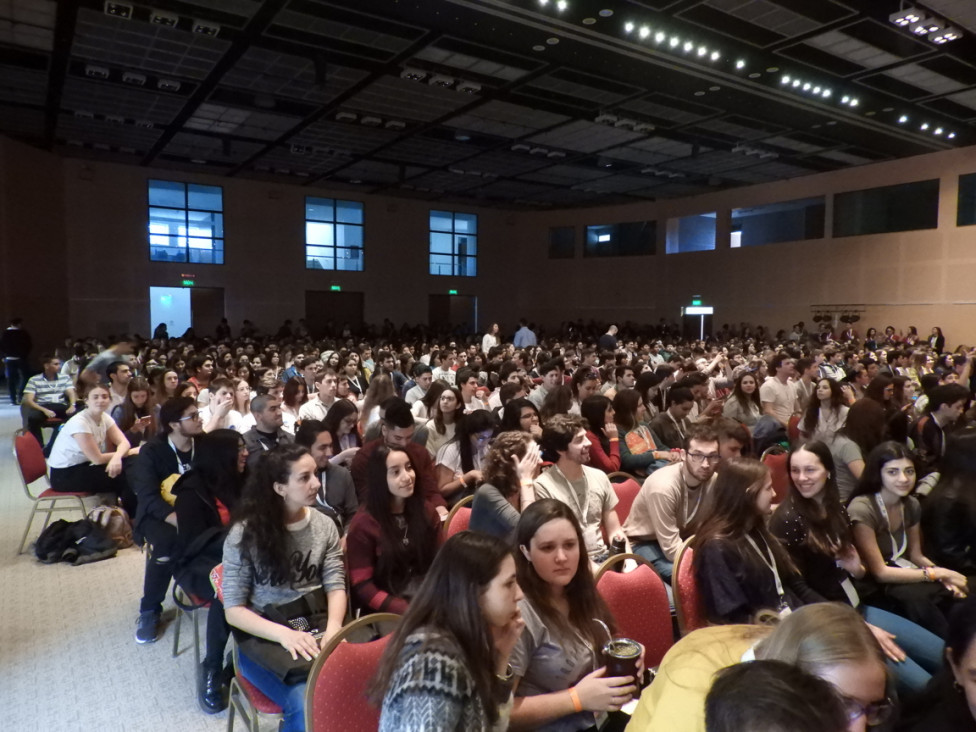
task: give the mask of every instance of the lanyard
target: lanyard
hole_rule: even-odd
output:
[[[752,537],[748,533],[745,537],[747,541],[770,571],[772,572],[776,589],[779,599],[779,610],[782,616],[784,610],[788,610],[788,605],[786,601],[784,588],[779,574],[775,559],[768,545],[763,538],[763,541],[766,552],[761,551],[759,547]]]
[[[668,410],[668,416],[676,428],[682,440],[686,439],[685,438],[685,433],[677,421]]]
[[[897,566],[905,568],[915,568],[914,564],[908,560],[901,558],[907,547],[907,530],[905,524],[904,509],[902,520],[902,539],[900,548],[896,542],[892,532],[888,513],[880,494],[874,494],[874,499],[885,522],[892,548],[892,555],[889,561]]]
[[[581,524],[585,532],[588,523],[588,512],[589,508],[588,493],[588,480],[584,471],[583,477],[584,485],[582,505],[574,487],[572,482],[554,465],[549,472],[555,470],[566,484],[568,488],[568,492],[575,504],[581,519]]]
[[[184,464],[183,460],[180,457],[180,453],[175,446],[171,438],[167,438],[168,443],[176,456],[178,465],[178,473],[181,475],[187,472],[190,468],[194,457],[195,447],[195,443],[191,440],[190,460]]]

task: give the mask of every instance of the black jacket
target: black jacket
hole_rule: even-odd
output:
[[[0,353],[5,357],[26,359],[29,355],[32,345],[32,341],[28,332],[21,328],[17,328],[7,327],[0,336]]]
[[[179,463],[175,452],[169,444],[166,435],[157,435],[144,444],[127,474],[127,478],[137,498],[137,508],[134,525],[137,530],[141,523],[148,518],[163,521],[175,509],[164,500],[161,494],[161,485],[165,479],[174,474],[179,474]]]

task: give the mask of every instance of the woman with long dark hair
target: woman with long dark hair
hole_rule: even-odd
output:
[[[913,621],[943,638],[947,631],[946,615],[956,598],[966,597],[968,590],[967,578],[960,573],[937,565],[924,555],[920,527],[921,511],[918,500],[912,495],[915,485],[916,474],[911,452],[903,444],[887,441],[876,447],[869,455],[862,477],[848,504],[848,511],[853,524],[854,542],[870,576],[876,584],[880,601],[888,609]]]
[[[151,402],[151,391],[149,382],[145,379],[140,377],[133,377],[128,384],[126,396],[123,402],[112,409],[111,416],[128,440],[132,448],[137,448],[150,437],[156,434],[156,421]]]
[[[537,439],[541,438],[540,416],[539,409],[528,399],[524,397],[510,400],[504,407],[500,429],[501,432],[510,431],[522,431]]]
[[[426,420],[433,418],[435,409],[437,402],[447,385],[441,381],[432,381],[426,393],[412,405],[411,411],[416,419]]]
[[[355,404],[346,399],[337,399],[327,413],[323,423],[332,436],[335,454],[330,461],[335,464],[348,466],[362,445],[362,439],[357,428],[359,413]]]
[[[787,552],[765,527],[774,495],[768,467],[753,458],[731,458],[721,465],[701,516],[696,523],[690,547],[694,549],[693,568],[709,620],[716,623],[751,623],[761,612],[770,611],[784,615],[804,604],[821,599],[804,584]]]
[[[873,399],[862,398],[849,408],[844,426],[837,432],[835,438],[829,445],[837,471],[838,490],[842,502],[847,502],[863,472],[866,456],[879,444],[884,440],[885,422],[885,415],[883,407]]]
[[[568,410],[569,413],[580,414],[581,403],[588,397],[599,394],[600,380],[599,372],[593,369],[582,366],[575,371],[571,379],[570,386],[572,394],[572,403]]]
[[[653,434],[645,422],[646,409],[640,395],[636,389],[625,389],[617,392],[612,401],[615,422],[618,428],[621,469],[642,478],[659,468],[678,460],[678,453],[673,453],[657,443]]]
[[[756,375],[749,371],[743,371],[735,380],[733,390],[725,402],[722,411],[723,415],[742,423],[748,427],[754,426],[763,413],[759,393],[759,385]]]
[[[296,377],[288,380],[285,384],[282,397],[282,411],[291,414],[296,421],[299,417],[299,411],[302,405],[308,401],[307,386],[302,378]]]
[[[813,396],[810,400],[799,426],[800,433],[806,440],[820,440],[828,445],[832,443],[837,432],[845,425],[849,409],[845,402],[844,394],[840,386],[835,380],[828,378],[821,378],[816,383]]]
[[[287,443],[263,453],[246,485],[235,521],[223,546],[223,588],[225,615],[229,624],[245,633],[278,643],[295,659],[311,660],[342,626],[347,603],[340,539],[335,524],[325,515],[312,509],[319,486],[315,461],[305,448]],[[284,710],[282,732],[300,732],[304,730],[304,712],[305,682],[286,684],[278,675],[251,659],[243,648],[239,654],[239,672]],[[296,600],[308,593],[325,593],[328,608],[326,628],[318,641],[314,635],[271,620],[262,615],[263,608]]]
[[[945,348],[945,338],[940,327],[936,326],[932,328],[932,330],[928,342],[934,353],[938,354],[943,352]]]
[[[660,411],[660,393],[664,385],[665,376],[662,372],[651,370],[644,370],[637,378],[635,389],[639,395],[644,411],[641,423],[649,426],[650,422]]]
[[[581,414],[587,425],[586,437],[591,442],[589,466],[610,473],[621,469],[619,438],[619,431],[614,420],[614,411],[610,399],[602,395],[594,395],[583,400],[581,407]]]
[[[174,579],[182,588],[197,598],[210,603],[207,619],[206,638],[206,652],[199,675],[198,702],[206,713],[216,713],[225,708],[222,674],[224,650],[230,631],[224,615],[224,607],[215,596],[209,577],[210,571],[221,562],[226,529],[239,503],[248,453],[241,435],[237,431],[221,429],[203,435],[195,443],[191,469],[179,478],[172,490],[178,531]]]
[[[350,523],[347,534],[346,545],[353,599],[357,606],[368,612],[387,612],[403,613],[416,593],[436,553],[440,519],[434,507],[425,502],[423,493],[415,490],[416,477],[408,453],[401,449],[380,445],[368,461],[365,503]]]
[[[464,404],[460,390],[453,386],[447,386],[440,394],[431,417],[426,424],[428,438],[426,446],[432,457],[436,456],[441,447],[455,439],[457,424],[464,413]]]
[[[482,464],[498,425],[494,414],[486,410],[477,410],[468,414],[464,414],[459,417],[456,433],[456,439],[442,446],[435,457],[437,483],[440,493],[454,502],[470,494],[482,479]]]
[[[537,730],[545,732],[586,730],[595,726],[595,714],[619,710],[638,691],[637,679],[630,677],[605,677],[605,667],[596,661],[607,638],[597,619],[614,629],[614,619],[597,591],[581,529],[571,509],[563,502],[553,499],[541,499],[523,510],[516,531],[517,544],[516,561],[518,582],[525,596],[520,605],[525,628],[510,658],[515,680],[515,699],[510,726],[510,730]]]
[[[823,442],[813,441],[800,446],[788,456],[789,494],[772,515],[769,525],[770,532],[783,543],[807,585],[825,600],[847,603],[859,610],[889,658],[889,665],[904,692],[921,691],[941,665],[943,643],[938,637],[908,620],[862,601],[854,582],[865,577],[865,569],[854,546],[849,517],[839,498],[833,463],[829,450]]]
[[[385,651],[371,690],[374,702],[383,701],[379,732],[403,732],[407,730],[433,730],[465,732],[484,732],[507,728],[513,676],[509,658],[524,626],[518,603],[523,597],[516,580],[516,569],[509,545],[501,539],[467,530],[450,538],[436,557],[418,593],[403,616]]]

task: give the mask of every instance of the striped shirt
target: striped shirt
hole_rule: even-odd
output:
[[[65,402],[64,395],[67,390],[74,387],[71,377],[64,374],[60,374],[50,381],[42,373],[34,376],[29,379],[24,389],[24,394],[33,394],[35,403],[46,404]]]

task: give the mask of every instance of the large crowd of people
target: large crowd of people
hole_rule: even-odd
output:
[[[122,337],[107,347],[94,339],[72,339],[41,359],[42,373],[23,379],[22,347],[10,375],[10,396],[41,445],[45,426],[55,428],[45,447],[54,490],[96,492],[130,512],[137,541],[151,546],[134,637],[139,644],[158,640],[163,604],[172,582],[210,604],[198,696],[204,712],[226,707],[225,656],[230,635],[239,643],[239,672],[284,709],[285,732],[304,729],[304,667],[352,615],[387,611],[403,615],[369,692],[385,730],[614,730],[746,730],[761,717],[770,729],[862,730],[868,728],[976,730],[976,610],[968,596],[976,558],[976,416],[971,412],[976,352],[962,346],[949,353],[939,327],[923,340],[917,330],[807,331],[802,323],[772,335],[764,327],[725,326],[707,340],[683,340],[672,326],[567,324],[547,335],[523,320],[509,340],[495,323],[485,334],[450,334],[392,326],[355,335],[346,327],[313,339],[302,321],[262,337],[249,322],[236,339],[224,321],[215,337],[169,338],[162,325],[151,340]],[[681,547],[692,549],[693,574],[710,627],[691,632],[674,645],[655,675],[607,676],[600,651],[617,624],[597,588],[593,571],[613,553],[634,552],[669,586]],[[276,613],[296,602],[317,604],[318,634],[288,626]],[[472,496],[470,529],[442,542],[443,523],[452,507]],[[763,453],[788,449],[786,493],[777,495]],[[614,479],[631,476],[642,485],[631,506],[621,514]],[[222,603],[209,583],[209,570],[223,564]],[[758,687],[765,693],[745,700],[743,690]]]

